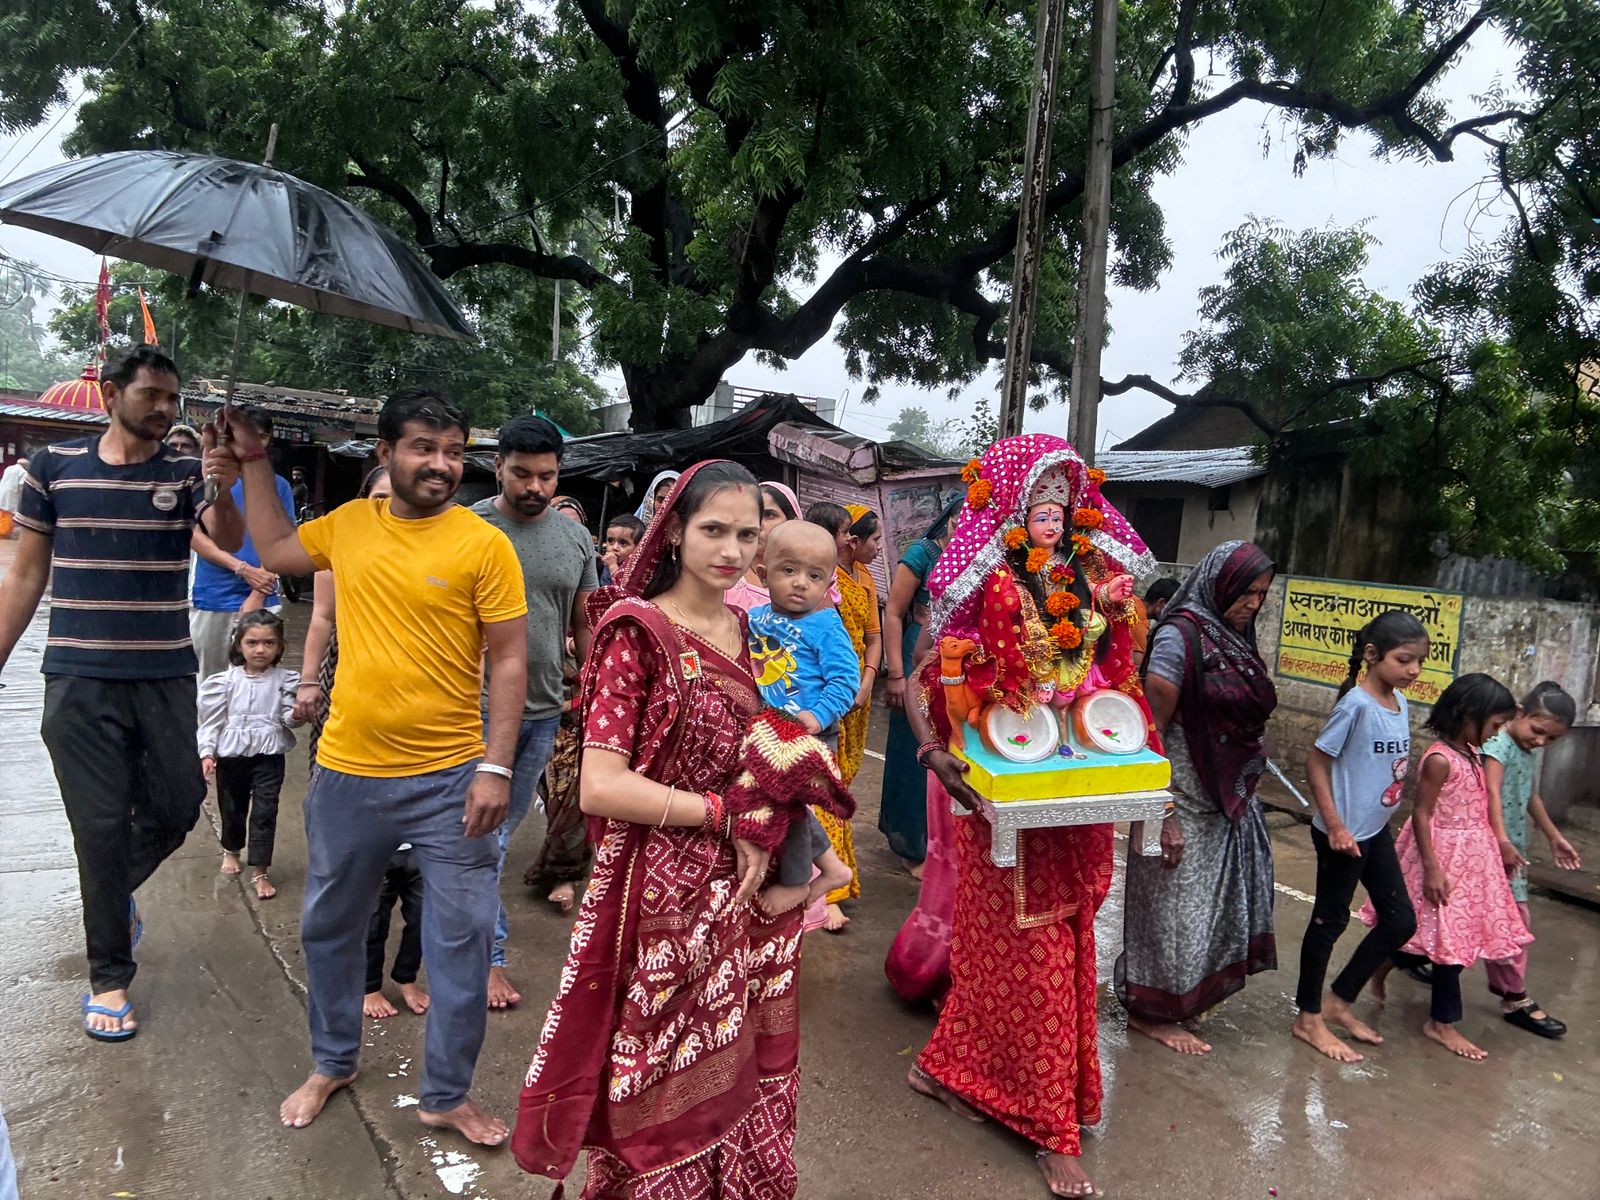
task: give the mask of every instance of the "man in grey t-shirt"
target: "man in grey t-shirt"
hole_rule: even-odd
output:
[[[514,419],[500,429],[496,468],[500,493],[473,506],[471,510],[507,534],[523,566],[527,605],[527,695],[512,778],[509,814],[498,830],[501,872],[511,837],[531,807],[538,784],[550,757],[563,706],[563,665],[569,636],[580,663],[587,655],[589,637],[583,603],[597,585],[595,557],[590,537],[580,526],[554,512],[549,505],[557,490],[563,442],[557,427],[543,418],[529,416]],[[513,1006],[522,999],[507,975],[508,916],[502,902],[497,920],[489,977],[489,1007],[498,1009]]]

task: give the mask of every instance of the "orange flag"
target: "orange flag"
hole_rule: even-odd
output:
[[[138,291],[144,326],[144,343],[151,345],[159,345],[155,324],[141,286]]]

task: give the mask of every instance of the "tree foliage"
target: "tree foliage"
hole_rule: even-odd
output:
[[[1201,290],[1201,327],[1187,335],[1180,363],[1186,376],[1206,382],[1193,396],[1173,395],[1177,403],[1227,405],[1244,413],[1261,431],[1268,453],[1289,459],[1341,447],[1358,476],[1401,479],[1422,516],[1419,531],[1446,533],[1454,550],[1472,554],[1514,557],[1553,570],[1563,566],[1563,552],[1595,547],[1594,503],[1599,482],[1589,461],[1600,416],[1593,380],[1582,378],[1556,355],[1541,365],[1536,344],[1516,333],[1513,321],[1486,320],[1476,306],[1469,321],[1441,303],[1437,284],[1423,284],[1409,307],[1375,293],[1361,281],[1372,239],[1361,228],[1294,232],[1254,219],[1224,240],[1224,281]],[[1553,335],[1541,327],[1536,343]]]
[[[1000,355],[1032,54],[1033,7],[1010,0],[560,0],[536,7],[509,0],[152,0],[139,6],[66,0],[13,5],[0,33],[16,51],[0,62],[0,125],[33,124],[73,71],[88,71],[91,91],[72,144],[76,151],[154,144],[257,157],[271,121],[283,124],[278,160],[291,170],[378,207],[408,231],[436,269],[471,304],[494,265],[583,288],[597,356],[621,366],[640,425],[672,422],[748,352],[791,360],[834,330],[853,370],[869,381],[960,386]],[[1149,196],[1152,180],[1178,163],[1186,130],[1231,107],[1254,106],[1281,113],[1302,161],[1334,153],[1351,130],[1371,131],[1383,155],[1443,159],[1488,137],[1506,143],[1507,180],[1549,191],[1529,209],[1584,209],[1581,182],[1594,134],[1577,119],[1596,108],[1594,7],[1590,0],[1298,0],[1237,4],[1211,0],[1128,0],[1119,18],[1113,273],[1122,285],[1152,288],[1170,259],[1162,214]],[[1050,237],[1037,351],[1041,384],[1060,390],[1070,356],[1077,207],[1081,198],[1090,0],[1072,0],[1055,138]],[[1515,95],[1490,95],[1468,113],[1447,112],[1437,88],[1462,49],[1490,26],[1524,55]]]
[[[28,391],[41,391],[58,382],[72,378],[82,370],[82,362],[74,366],[69,359],[53,351],[49,344],[45,329],[37,320],[40,308],[50,295],[49,285],[31,264],[14,260],[0,261],[0,387]]]

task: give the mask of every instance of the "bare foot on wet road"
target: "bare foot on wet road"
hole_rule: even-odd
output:
[[[398,985],[403,1000],[412,1013],[419,1015],[425,1015],[429,1009],[431,1002],[428,993],[417,983],[413,982]]]
[[[374,1019],[385,1019],[397,1015],[398,1011],[387,998],[381,990],[365,994],[363,1001],[363,1012],[366,1017]]]
[[[331,1096],[338,1091],[350,1085],[357,1077],[357,1073],[337,1078],[313,1072],[298,1089],[287,1098],[280,1107],[280,1119],[285,1126],[292,1128],[304,1128],[310,1125],[320,1113]]]
[[[1488,1052],[1464,1037],[1453,1025],[1429,1020],[1424,1023],[1423,1029],[1424,1035],[1464,1058],[1475,1061],[1479,1061],[1488,1058]]]
[[[504,967],[491,967],[489,971],[488,990],[488,1008],[501,1010],[513,1007],[521,1002],[522,997],[511,982]]]
[[[498,1146],[506,1140],[510,1132],[509,1128],[504,1122],[480,1109],[471,1100],[466,1100],[453,1109],[438,1113],[419,1109],[419,1118],[423,1124],[436,1129],[453,1129],[475,1144],[491,1147]]]
[[[913,1066],[909,1072],[907,1082],[912,1089],[922,1095],[938,1100],[943,1103],[959,1116],[975,1123],[982,1123],[986,1119],[981,1113],[945,1087],[918,1066]]]
[[[1148,1022],[1130,1013],[1128,1017],[1128,1026],[1130,1030],[1143,1034],[1179,1053],[1193,1055],[1208,1054],[1213,1048],[1194,1034],[1176,1024],[1159,1022]]]
[[[1384,1040],[1378,1032],[1355,1016],[1349,1004],[1341,998],[1330,993],[1324,1002],[1322,1015],[1325,1022],[1343,1028],[1355,1040],[1371,1045],[1382,1045]]]
[[[1057,1153],[1041,1153],[1038,1157],[1038,1164],[1052,1195],[1062,1197],[1088,1197],[1096,1194],[1093,1183],[1083,1170],[1079,1158]]]
[[[1317,1013],[1300,1012],[1291,1028],[1292,1035],[1335,1062],[1353,1063],[1363,1061],[1363,1056],[1333,1033],[1327,1026],[1322,1015]]]

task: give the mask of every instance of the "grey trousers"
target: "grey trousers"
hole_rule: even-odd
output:
[[[422,914],[422,944],[431,1001],[426,1028],[421,1108],[442,1113],[465,1101],[486,1029],[489,956],[498,908],[498,843],[494,834],[467,839],[461,823],[466,794],[474,776],[475,760],[455,768],[407,778],[359,778],[318,767],[305,806],[309,867],[301,927],[309,989],[309,1024],[316,1071],[337,1078],[354,1072],[363,1034],[362,999],[367,970],[366,934],[387,867],[400,843],[412,843],[412,860],[422,873],[426,898]]]

